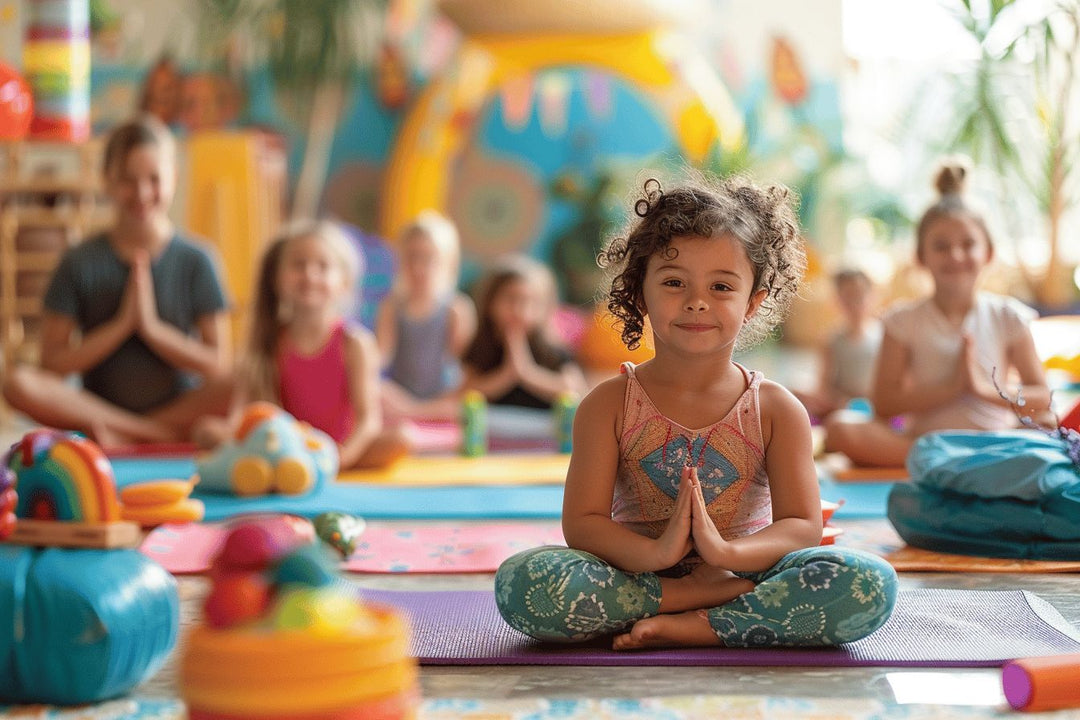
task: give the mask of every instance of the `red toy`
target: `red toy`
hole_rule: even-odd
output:
[[[0,63],[0,141],[20,140],[26,137],[33,117],[33,98],[30,88],[22,76],[8,65]]]

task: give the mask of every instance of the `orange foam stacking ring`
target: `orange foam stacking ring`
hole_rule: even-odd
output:
[[[194,485],[193,481],[176,479],[145,482],[127,486],[120,490],[120,501],[125,506],[155,506],[171,504],[181,502],[189,497]]]
[[[152,527],[168,523],[200,522],[205,515],[205,507],[201,500],[187,498],[176,502],[153,505],[126,505],[121,508],[121,515],[124,520],[136,523],[143,527]]]
[[[198,626],[188,636],[180,663],[182,692],[192,720],[237,720],[255,718],[266,720],[351,720],[355,718],[394,720],[415,718],[419,700],[417,663],[408,653],[408,623],[393,607],[365,606],[370,621],[361,627],[331,634],[292,629],[269,630],[258,626],[227,628]]]

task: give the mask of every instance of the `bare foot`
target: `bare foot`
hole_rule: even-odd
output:
[[[640,649],[652,647],[680,647],[713,646],[720,645],[720,641],[710,625],[704,612],[696,610],[674,614],[663,614],[637,621],[628,633],[620,634],[614,638],[613,649],[618,651]]]
[[[702,608],[716,607],[753,590],[755,585],[752,581],[738,577],[729,571],[701,563],[687,575],[679,578],[665,578],[661,580],[661,601],[659,609],[660,613],[671,613]]]

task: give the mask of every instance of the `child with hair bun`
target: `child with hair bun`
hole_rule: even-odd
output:
[[[858,466],[902,467],[916,437],[937,430],[998,430],[1016,427],[1016,417],[1001,391],[1013,398],[1021,391],[1029,414],[1050,410],[1050,393],[1029,326],[1037,313],[1015,299],[978,290],[979,277],[994,257],[994,245],[984,219],[963,196],[969,169],[961,160],[945,161],[934,179],[940,199],[926,210],[917,227],[916,260],[934,280],[931,296],[898,304],[886,314],[871,399],[878,418],[906,415],[905,431],[898,431],[880,419],[860,423],[842,417],[826,423],[826,450],[843,452]]]

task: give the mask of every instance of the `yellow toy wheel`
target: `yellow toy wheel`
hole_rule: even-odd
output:
[[[265,459],[258,457],[246,457],[237,461],[233,467],[231,480],[233,489],[236,494],[242,496],[249,496],[264,495],[272,489],[273,471],[270,465]]]
[[[298,459],[288,458],[280,461],[275,470],[275,485],[277,491],[284,494],[295,495],[301,494],[309,490],[314,485],[314,479],[308,467]]]

